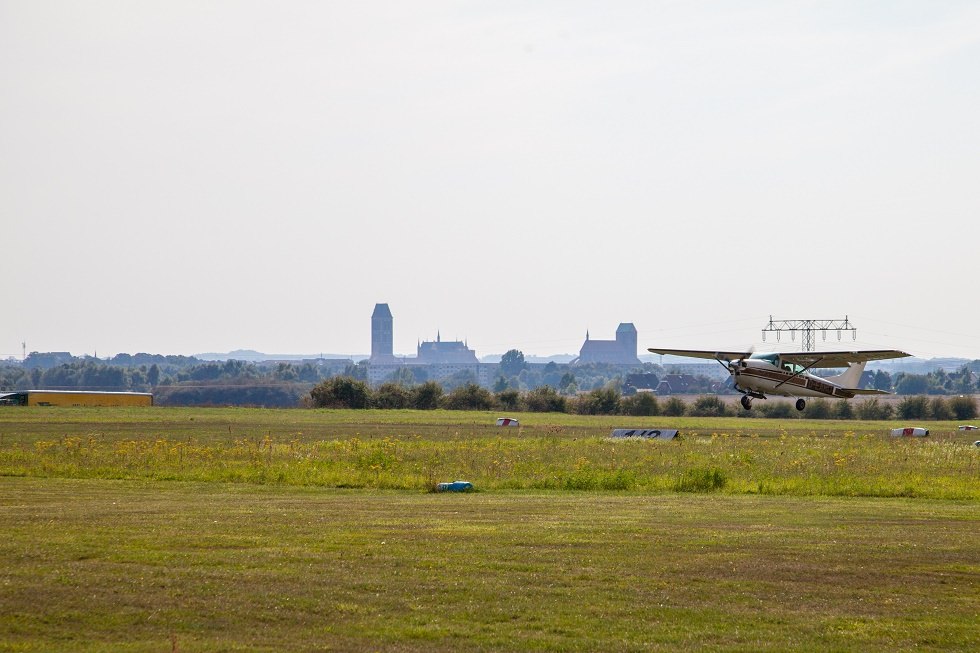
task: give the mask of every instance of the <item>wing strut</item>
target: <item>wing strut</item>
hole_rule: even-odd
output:
[[[811,368],[818,364],[823,358],[819,358],[805,367],[794,373],[789,377],[777,384],[774,388],[774,390],[794,378],[804,373]]]

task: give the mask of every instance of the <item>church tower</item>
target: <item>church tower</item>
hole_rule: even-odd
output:
[[[637,359],[637,354],[638,342],[637,331],[633,323],[621,323],[618,327],[616,333],[616,341],[630,359]]]
[[[387,303],[377,303],[371,318],[371,354],[370,359],[373,361],[384,360],[393,358],[393,318]]]

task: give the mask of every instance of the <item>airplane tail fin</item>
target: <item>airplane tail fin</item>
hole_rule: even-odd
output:
[[[862,361],[858,363],[851,363],[847,369],[839,375],[828,377],[827,380],[837,384],[845,388],[856,389],[860,387],[860,381],[868,361]]]

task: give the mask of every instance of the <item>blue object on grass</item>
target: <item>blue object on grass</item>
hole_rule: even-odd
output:
[[[448,491],[459,492],[473,489],[472,483],[465,481],[457,480],[457,481],[438,484],[438,491]]]

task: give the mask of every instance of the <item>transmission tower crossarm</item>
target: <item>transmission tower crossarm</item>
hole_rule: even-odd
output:
[[[778,339],[783,331],[789,331],[795,340],[795,331],[801,331],[803,339],[803,351],[816,351],[813,339],[815,331],[819,330],[824,332],[824,338],[827,330],[837,330],[839,340],[843,331],[850,331],[856,339],[856,328],[849,321],[847,316],[842,320],[838,319],[824,320],[811,319],[801,320],[774,320],[771,315],[769,322],[763,329],[763,341],[767,333],[776,333]]]

